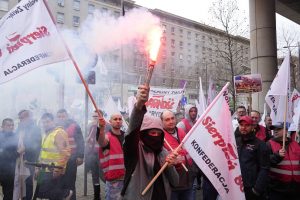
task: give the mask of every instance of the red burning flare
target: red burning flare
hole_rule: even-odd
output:
[[[150,31],[148,35],[148,40],[149,42],[148,47],[150,60],[155,62],[157,59],[157,57],[159,50],[161,42],[162,33],[162,29],[160,27],[156,27]]]
[[[162,31],[160,27],[156,27],[149,32],[148,37],[148,46],[150,62],[148,68],[146,77],[145,81],[145,85],[149,86],[149,85],[152,75],[154,68],[155,62],[156,64],[157,57],[159,50],[160,46],[160,42],[162,34]]]

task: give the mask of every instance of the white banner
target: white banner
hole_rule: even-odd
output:
[[[291,99],[292,99],[292,104],[293,116],[295,112],[295,110],[300,101],[300,93],[296,90],[298,89],[294,89],[294,91],[293,91]]]
[[[243,190],[243,185],[235,139],[231,120],[231,116],[228,103],[229,99],[227,89],[227,85],[211,104],[190,131],[186,137],[188,137],[184,143],[185,148],[196,163],[214,186],[223,200],[230,200],[235,199],[244,200],[245,196]]]
[[[59,36],[56,28],[47,10],[43,0],[22,0],[0,20],[0,84],[6,82],[40,66],[62,61],[69,59],[67,52]]]
[[[170,110],[175,113],[178,106],[178,104],[184,92],[184,88],[178,89],[172,89],[158,88],[150,87],[149,99],[146,103],[147,109],[149,114],[153,116],[160,117],[160,115],[163,111],[167,109]]]
[[[272,83],[268,92],[268,95],[287,95],[288,93],[288,88],[290,88],[290,54],[288,53],[284,59],[284,60],[279,69]]]
[[[261,117],[261,121],[260,119],[259,125],[266,127],[265,126],[265,121],[264,121],[267,115],[267,112],[266,103],[264,103],[264,111],[262,116]]]
[[[209,105],[213,100],[215,98],[217,94],[216,87],[215,83],[214,83],[212,78],[210,76],[209,81],[209,85],[207,93],[207,105]]]
[[[200,76],[199,79],[199,98],[198,96],[199,101],[195,100],[195,104],[198,110],[198,117],[196,118],[199,118],[205,110],[207,106],[206,103],[205,97],[202,86],[202,80]]]
[[[112,97],[110,95],[106,100],[102,110],[104,114],[104,117],[107,122],[109,121],[111,116],[114,114],[119,114],[121,115],[120,111],[119,111],[117,106]],[[126,121],[122,115],[123,125],[121,129],[124,131],[126,131],[128,129],[128,125],[127,125]]]
[[[271,112],[270,116],[272,119],[273,123],[286,121],[287,122],[291,122],[292,120],[292,111],[291,106],[292,108],[290,93],[290,57],[289,53],[288,53],[283,62],[277,73],[276,77],[275,77],[265,98],[266,103],[267,103],[271,110]],[[288,104],[288,108],[286,111],[286,101]],[[285,114],[286,112],[286,119],[284,119]]]
[[[293,116],[292,121],[293,121],[288,130],[289,131],[298,131],[299,129],[300,113],[300,104],[299,102],[300,98],[300,94],[295,88],[292,94],[292,106]]]

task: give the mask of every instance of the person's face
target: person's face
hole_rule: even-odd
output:
[[[283,138],[283,134],[284,130],[283,128],[275,128],[273,132],[274,136],[274,138],[281,139]]]
[[[14,123],[11,121],[5,121],[3,125],[2,124],[2,128],[3,132],[13,132],[14,128]]]
[[[260,114],[256,112],[251,112],[250,115],[252,119],[254,125],[255,125],[259,124],[260,118]]]
[[[189,115],[192,120],[195,120],[197,116],[197,109],[193,107],[193,109],[192,107],[189,111]]]
[[[58,121],[61,122],[65,122],[68,118],[68,117],[67,113],[63,112],[64,113],[57,113],[57,117],[56,115]]]
[[[94,114],[93,112],[92,119],[94,122],[98,122],[98,120],[99,118],[97,113],[95,112]]]
[[[30,119],[30,114],[26,111],[24,112],[23,112],[19,115],[19,119],[20,123],[25,124],[29,123]]]
[[[114,129],[120,129],[122,127],[123,119],[122,121],[122,116],[118,114],[114,115],[113,115],[109,121],[111,125]]]
[[[266,117],[265,120],[265,124],[268,128],[269,127],[272,125],[272,121],[271,117]]]
[[[173,131],[175,129],[176,123],[175,115],[171,112],[169,111],[165,111],[162,116],[162,118],[163,128],[168,131]]]
[[[249,124],[244,121],[243,121],[239,123],[239,130],[242,135],[246,135],[250,133],[251,133],[251,132],[253,129],[253,125]]]
[[[239,118],[246,115],[246,110],[243,108],[238,108],[236,114],[237,112],[237,117]]]
[[[41,120],[41,123],[43,128],[45,132],[47,132],[55,127],[55,123],[54,120],[53,120],[49,118],[45,118]]]
[[[153,137],[157,137],[162,135],[162,131],[158,129],[151,129],[148,131],[148,135],[152,136]]]

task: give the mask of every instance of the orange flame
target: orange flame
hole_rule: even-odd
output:
[[[160,46],[161,42],[162,33],[162,29],[160,27],[156,27],[150,31],[148,35],[149,47],[148,45],[149,52],[149,56],[152,61],[156,61]]]

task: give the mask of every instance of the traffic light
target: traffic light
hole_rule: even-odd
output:
[[[95,71],[88,71],[88,73],[86,73],[83,75],[85,80],[87,84],[95,84],[96,82],[96,76]],[[82,81],[80,79],[78,75],[76,78],[76,82],[78,83],[82,83]]]
[[[95,84],[96,82],[96,80],[95,71],[89,71],[87,77],[86,81],[87,81],[88,84]]]

